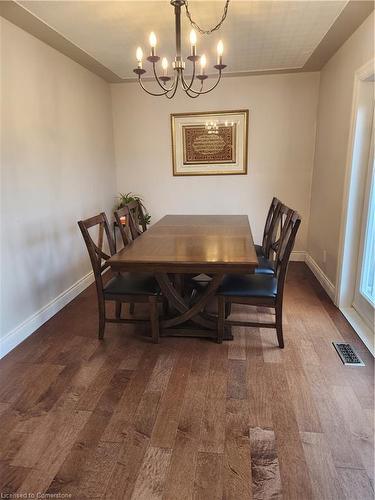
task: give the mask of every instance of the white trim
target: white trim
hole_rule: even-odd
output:
[[[361,317],[353,307],[349,307],[347,308],[342,308],[341,311],[365,345],[374,357],[375,356],[375,352],[374,333],[363,320]]]
[[[4,338],[0,339],[0,359],[3,357],[22,342],[70,302],[90,285],[94,282],[94,276],[92,271],[91,271],[54,299],[28,318],[15,328],[6,334]]]
[[[371,77],[374,73],[375,59],[373,58],[357,70],[354,75],[354,80],[351,117],[351,122],[348,140],[348,146],[346,159],[344,185],[343,199],[341,212],[338,255],[337,272],[337,283],[335,301],[339,308],[347,307],[347,304],[343,304],[342,275],[343,277],[345,254],[345,236],[347,231],[348,221],[348,211],[350,192],[350,187],[355,137],[356,125],[356,117],[358,104],[360,83]]]
[[[313,273],[321,285],[333,302],[335,301],[335,287],[334,285],[325,274],[313,258],[308,254],[306,256],[306,261],[305,261],[307,265]]]
[[[306,258],[306,252],[304,251],[293,251],[291,252],[290,261],[292,261],[305,262]]]

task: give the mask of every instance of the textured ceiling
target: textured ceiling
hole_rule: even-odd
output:
[[[228,17],[220,31],[208,36],[198,35],[198,53],[207,55],[209,67],[215,64],[215,51],[218,40],[222,39],[225,47],[224,62],[228,64],[227,73],[302,68],[310,56],[346,5],[348,0],[319,0],[279,1],[232,0],[229,6]],[[157,52],[161,56],[166,56],[171,60],[174,55],[174,12],[168,0],[152,1],[74,1],[19,1],[22,6],[122,78],[134,78],[132,70],[136,65],[135,58],[136,47],[140,44],[147,53],[149,32],[154,30],[158,38]],[[192,18],[205,28],[213,27],[221,17],[224,1],[197,1],[189,1]],[[188,38],[191,29],[183,8],[183,50],[186,56],[189,49]]]

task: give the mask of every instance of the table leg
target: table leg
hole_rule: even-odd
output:
[[[158,273],[155,276],[159,283],[162,292],[165,296],[172,307],[177,310],[180,314],[172,318],[162,320],[161,327],[164,329],[172,328],[187,322],[189,320],[198,325],[212,331],[217,329],[217,319],[214,317],[209,317],[203,313],[205,307],[207,303],[215,294],[222,280],[223,274],[216,274],[210,282],[197,302],[190,307],[186,304],[181,294],[171,282],[167,274],[163,273]]]

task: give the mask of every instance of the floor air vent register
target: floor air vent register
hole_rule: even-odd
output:
[[[332,342],[336,350],[344,365],[351,366],[365,366],[364,362],[361,359],[354,349],[350,344],[342,342]]]

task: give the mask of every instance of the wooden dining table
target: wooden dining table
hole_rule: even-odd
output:
[[[217,337],[217,318],[215,314],[207,312],[206,307],[219,287],[224,275],[235,273],[252,273],[259,264],[247,215],[166,215],[131,243],[111,257],[108,262],[114,272],[142,272],[153,273],[159,284],[161,291],[169,302],[169,313],[160,319],[160,335]],[[205,283],[198,287],[200,292],[186,295],[186,289],[183,285],[186,279],[201,274],[207,275]],[[226,339],[233,338],[229,330],[225,334]]]

